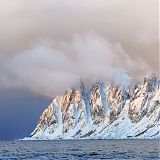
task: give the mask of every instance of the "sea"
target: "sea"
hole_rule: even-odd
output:
[[[21,159],[30,160],[99,160],[103,159],[103,160],[107,159],[120,160],[128,159],[137,160],[160,160],[160,140],[128,140],[65,140],[43,141],[0,141],[0,160],[23,160]]]

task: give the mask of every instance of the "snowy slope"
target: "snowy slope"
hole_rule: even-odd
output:
[[[80,84],[80,87],[76,89],[68,89],[64,95],[59,97],[54,98],[52,102],[44,111],[40,117],[37,124],[35,130],[31,133],[30,137],[24,138],[31,140],[61,139],[109,139],[114,138],[114,139],[137,138],[160,138],[160,82],[153,73],[151,76],[144,79],[144,83],[141,85],[136,84],[132,78],[129,79],[129,81],[122,84],[123,78],[119,81],[109,82],[103,83],[105,82],[98,81],[92,85],[90,90],[86,89],[82,81]]]

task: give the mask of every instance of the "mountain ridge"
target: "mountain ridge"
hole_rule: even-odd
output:
[[[59,96],[55,97],[50,105],[44,110],[39,119],[36,127],[29,137],[23,138],[26,140],[31,140],[74,139],[108,139],[145,138],[149,139],[156,138],[160,138],[160,80],[153,73],[151,76],[144,78],[144,82],[140,85],[135,82],[132,78],[129,78],[129,83],[119,84],[123,82],[123,76],[120,81],[110,82],[106,82],[98,81],[93,84],[90,89],[86,89],[84,84],[81,80],[79,88],[75,89],[72,88],[67,90],[63,96]]]

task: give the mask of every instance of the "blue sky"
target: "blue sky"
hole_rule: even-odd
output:
[[[25,136],[29,136],[32,131],[34,128],[40,115],[44,108],[49,104],[50,101],[51,100],[42,96],[38,96],[30,92],[25,90],[15,89],[2,89],[1,87],[0,92],[0,140],[12,140],[25,137]]]

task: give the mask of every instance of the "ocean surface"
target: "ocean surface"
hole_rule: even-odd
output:
[[[40,160],[42,159],[51,160],[87,160],[114,159],[121,160],[126,159],[147,160],[160,159],[160,140],[59,140],[55,141],[0,141],[0,159],[2,160],[13,159],[11,160],[26,159],[33,159]]]

